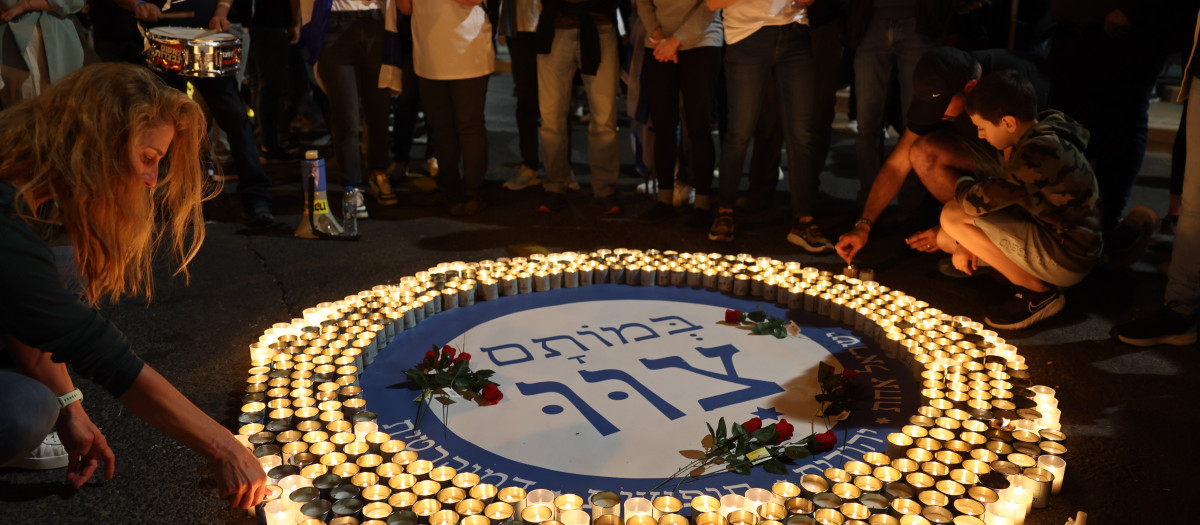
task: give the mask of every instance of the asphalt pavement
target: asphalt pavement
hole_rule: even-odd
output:
[[[642,179],[634,172],[626,128],[622,128],[623,172],[620,184],[625,213],[609,217],[588,206],[585,125],[575,125],[573,162],[585,189],[569,195],[570,207],[554,216],[535,212],[541,189],[507,192],[500,187],[518,159],[510,75],[493,76],[487,105],[491,164],[485,189],[488,207],[473,217],[451,218],[440,208],[422,206],[416,178],[399,184],[401,206],[384,208],[370,202],[371,219],[361,222],[359,242],[304,240],[291,236],[301,204],[298,164],[270,163],[279,229],[245,232],[232,186],[206,205],[209,235],[186,280],[160,268],[152,302],[129,298],[102,311],[123,329],[137,352],[213,418],[234,429],[249,360],[247,346],[274,323],[300,317],[302,310],[449,261],[472,261],[514,255],[524,244],[555,251],[627,248],[754,254],[839,271],[843,264],[835,255],[811,256],[786,242],[788,213],[785,182],[780,184],[775,207],[743,217],[734,244],[710,243],[703,230],[686,230],[683,215],[655,225],[637,221],[636,214],[651,203],[633,190]],[[1085,282],[1069,290],[1064,312],[1028,330],[1002,334],[1025,355],[1035,382],[1056,388],[1066,440],[1068,468],[1064,490],[1026,520],[1027,525],[1062,524],[1079,510],[1089,513],[1088,524],[1153,523],[1194,523],[1192,503],[1200,496],[1195,431],[1200,425],[1195,397],[1200,361],[1195,347],[1134,348],[1109,339],[1111,325],[1159,307],[1166,278],[1158,266],[1170,256],[1167,237],[1130,268],[1098,268]],[[136,418],[102,390],[81,379],[85,407],[117,453],[116,477],[110,481],[95,479],[77,492],[65,485],[63,471],[35,472],[0,468],[0,523],[214,523],[253,523],[244,511],[229,508],[214,491],[204,459]],[[893,214],[879,224],[857,264],[875,269],[878,281],[921,298],[945,312],[980,319],[1009,292],[992,278],[949,279],[936,271],[938,257],[912,252],[902,241],[920,222],[897,223]],[[817,217],[831,238],[848,229],[856,218],[853,135],[838,131],[822,183]],[[1161,212],[1166,210],[1170,157],[1162,153],[1149,154],[1132,199]]]

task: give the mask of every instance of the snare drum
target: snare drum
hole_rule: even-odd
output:
[[[234,34],[219,32],[204,35],[210,31],[202,28],[166,26],[148,29],[145,54],[148,65],[157,70],[193,77],[216,77],[233,75],[238,69],[241,56],[241,40]]]

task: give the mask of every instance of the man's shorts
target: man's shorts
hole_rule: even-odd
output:
[[[1027,212],[1017,207],[1011,207],[974,218],[974,222],[1005,255],[1022,269],[1038,279],[1059,287],[1068,287],[1081,281],[1087,274],[1086,270],[1081,273],[1071,268],[1083,268],[1089,270],[1094,263],[1093,259],[1082,259],[1065,251],[1058,236],[1032,218]]]

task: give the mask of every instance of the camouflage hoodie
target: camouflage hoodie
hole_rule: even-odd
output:
[[[1056,236],[1064,251],[1082,260],[1093,260],[1101,254],[1101,202],[1096,177],[1084,154],[1089,135],[1085,128],[1060,112],[1051,110],[1040,113],[1038,120],[1019,140],[1003,169],[993,176],[979,181],[969,176],[960,178],[956,188],[956,200],[970,216],[981,216],[1009,206],[1020,206],[1038,223]]]

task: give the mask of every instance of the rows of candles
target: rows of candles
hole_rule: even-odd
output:
[[[905,293],[862,278],[874,273],[848,266],[840,275],[790,262],[752,256],[615,249],[443,264],[345,298],[304,310],[303,317],[275,325],[250,347],[251,363],[240,419],[239,437],[258,456],[271,481],[269,496],[259,512],[268,524],[356,523],[422,525],[701,525],[899,524],[1020,525],[1031,508],[1045,507],[1064,481],[1066,451],[1054,389],[1031,383],[1028,368],[1014,346],[970,318],[949,315]],[[652,500],[601,492],[588,497],[482,484],[477,474],[434,465],[379,428],[374,413],[368,410],[357,378],[395,335],[440,312],[506,296],[606,283],[651,286],[686,286],[751,297],[826,316],[879,341],[884,353],[904,364],[920,384],[921,406],[900,431],[887,436],[885,452],[869,452],[859,459],[765,489],[683,501],[663,494]]]

